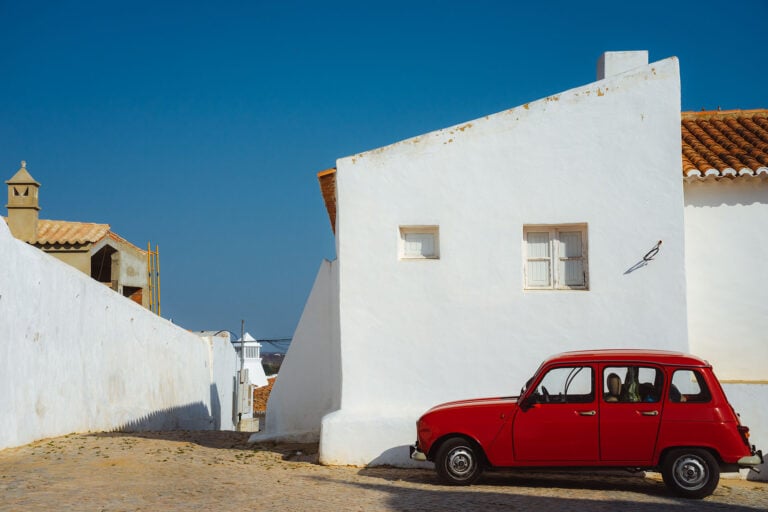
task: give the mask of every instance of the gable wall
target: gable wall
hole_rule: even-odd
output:
[[[382,449],[413,440],[413,422],[428,406],[447,400],[483,395],[515,394],[545,356],[564,350],[607,347],[641,347],[687,350],[682,199],[680,172],[680,90],[677,59],[670,59],[521,107],[342,160],[337,163],[338,210],[337,249],[339,269],[342,382],[341,410],[325,420],[320,459],[345,463],[390,462],[399,455]],[[522,234],[524,224],[588,223],[590,291],[523,291]],[[398,227],[404,225],[439,225],[440,260],[399,261],[398,257]],[[378,429],[379,440],[367,439],[342,449],[344,426],[357,422],[359,433],[373,410],[381,423],[391,416],[392,426]],[[647,266],[625,275],[659,239],[664,241],[660,254]]]

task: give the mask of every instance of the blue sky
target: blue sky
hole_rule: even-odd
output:
[[[508,1],[436,2],[305,2],[19,1],[0,0],[0,178],[10,179],[24,158],[32,175],[41,183],[41,218],[110,223],[114,231],[139,246],[160,244],[163,316],[189,329],[228,329],[239,332],[241,319],[257,338],[292,336],[322,258],[334,258],[334,240],[316,181],[316,172],[334,166],[336,159],[492,113],[594,81],[596,62],[602,51],[647,49],[651,62],[675,55],[681,62],[683,110],[767,108],[768,1],[545,2],[538,5]]]

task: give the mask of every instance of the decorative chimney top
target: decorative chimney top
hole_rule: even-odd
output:
[[[6,182],[8,189],[8,202],[6,206],[8,213],[7,223],[12,233],[16,238],[33,243],[37,240],[38,215],[40,210],[39,201],[39,191],[40,185],[29,173],[26,168],[26,161],[22,160],[21,166],[11,179]]]
[[[597,65],[597,80],[601,80],[624,72],[635,68],[648,65],[648,50],[640,51],[613,51],[605,52],[599,59]]]

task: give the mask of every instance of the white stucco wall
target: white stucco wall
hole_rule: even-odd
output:
[[[211,403],[212,389],[209,351],[205,341],[144,309],[73,268],[40,251],[13,238],[4,222],[0,223],[0,390],[0,449],[24,444],[37,439],[77,432],[124,429],[212,429]]]
[[[240,361],[237,352],[231,342],[230,335],[226,330],[215,335],[198,335],[207,343],[209,352],[209,359],[214,363],[209,366],[209,376],[211,384],[211,400],[210,409],[213,422],[212,428],[216,430],[235,430],[235,381],[237,372],[240,367]]]
[[[323,419],[320,452],[321,462],[339,464],[408,464],[407,446],[415,440],[415,419],[429,407],[439,402],[475,396],[515,394],[545,356],[566,350],[611,347],[642,347],[687,351],[682,181],[680,175],[680,85],[677,59],[672,58],[500,113],[337,161],[338,218],[337,225],[341,367],[341,408]],[[522,250],[524,225],[580,223],[588,224],[589,291],[524,291]],[[439,225],[440,259],[402,262],[398,258],[398,226]],[[649,265],[627,273],[659,239],[664,241],[660,252]]]
[[[768,266],[765,261],[768,250],[768,179],[741,177],[733,179],[694,181],[685,183],[686,268],[688,284],[688,314],[691,351],[713,363],[721,380],[768,381]]]
[[[740,417],[742,424],[750,427],[750,443],[763,450],[764,454],[768,453],[768,416],[765,405],[768,401],[768,381],[761,383],[723,383],[722,386],[730,402]],[[751,480],[768,481],[768,463],[764,463],[759,468],[759,473],[753,471],[745,472],[747,478]]]
[[[324,261],[319,268],[314,284],[289,348],[271,392],[267,407],[265,430],[251,437],[252,441],[280,438],[286,440],[317,441],[320,434],[320,422],[325,414],[338,409],[340,402],[341,383],[338,336],[338,278],[336,262]]]
[[[713,366],[731,402],[751,431],[750,441],[768,453],[768,366],[768,267],[764,261],[768,248],[768,180],[763,176],[726,179],[690,180],[684,184],[685,203],[686,262],[690,351],[707,359]],[[750,479],[767,480],[768,468],[764,466],[761,473],[748,475]]]

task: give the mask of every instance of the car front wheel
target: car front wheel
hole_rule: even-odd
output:
[[[700,499],[710,495],[717,487],[719,480],[719,466],[713,455],[706,450],[693,448],[689,449],[677,449],[668,453],[662,466],[662,474],[665,484],[677,494],[683,497],[695,499]]]
[[[435,458],[436,470],[441,480],[450,485],[469,485],[476,481],[482,472],[482,454],[477,447],[466,439],[459,437],[454,437],[445,441],[439,448]]]

